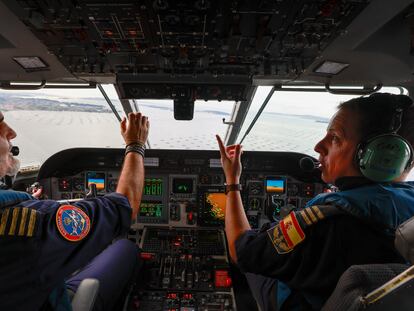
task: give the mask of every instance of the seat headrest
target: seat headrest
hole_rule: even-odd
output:
[[[408,261],[414,264],[414,216],[400,225],[397,229],[395,235],[395,247],[404,258]]]

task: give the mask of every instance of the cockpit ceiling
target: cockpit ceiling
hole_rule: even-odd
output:
[[[161,84],[166,87],[192,85],[193,92],[199,85],[210,85],[214,89],[221,85],[223,97],[244,97],[246,86],[253,84],[268,84],[301,82],[323,84],[403,84],[411,83],[413,62],[411,54],[414,44],[410,40],[412,33],[411,1],[367,0],[311,0],[293,1],[289,0],[231,1],[124,0],[112,1],[84,0],[74,1],[30,0],[10,1],[2,0],[0,4],[0,81],[91,81],[105,83],[118,83],[120,94],[125,98],[149,98],[163,94],[151,86]],[[12,60],[17,56],[39,56],[47,65],[46,70],[26,71]],[[349,64],[347,68],[336,75],[316,74],[313,70],[326,60]],[[204,92],[210,94],[203,99],[214,99],[214,90]],[[172,97],[168,92],[163,98]]]

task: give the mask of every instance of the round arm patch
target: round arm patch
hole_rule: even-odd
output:
[[[86,213],[81,209],[75,206],[69,205],[61,205],[56,214],[56,223],[59,233],[67,240],[73,242],[77,242],[85,238],[88,234],[90,230],[90,219]]]

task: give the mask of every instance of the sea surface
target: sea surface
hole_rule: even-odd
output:
[[[49,157],[55,153],[65,149],[77,147],[89,147],[122,148],[124,144],[120,133],[118,121],[112,113],[99,113],[64,111],[27,111],[18,110],[4,112],[6,122],[17,132],[17,136],[14,140],[14,144],[19,146],[21,152],[19,156],[23,166],[41,164]],[[215,134],[219,134],[224,138],[228,126],[222,123],[222,117],[228,115],[215,112],[196,112],[193,121],[175,121],[171,111],[151,107],[145,107],[144,113],[150,117],[150,143],[152,148],[163,149],[181,149],[218,150]],[[326,124],[298,117],[278,115],[268,116],[264,115],[255,126],[243,143],[243,149],[248,150],[255,150],[268,151],[273,150],[302,152],[314,155],[313,147],[325,130]]]

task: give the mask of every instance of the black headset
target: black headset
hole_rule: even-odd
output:
[[[375,135],[370,137],[359,144],[357,148],[356,157],[357,165],[364,176],[376,182],[389,182],[400,176],[403,172],[413,164],[413,149],[410,143],[404,138],[396,133],[401,128],[402,122],[403,110],[412,105],[411,99],[407,96],[401,96],[393,95],[393,101],[394,110],[390,121],[390,125],[388,132]]]

